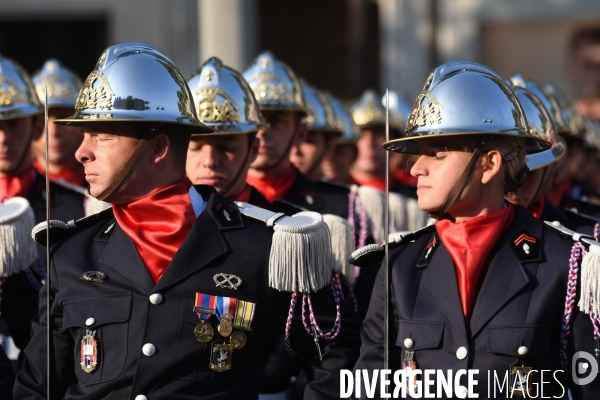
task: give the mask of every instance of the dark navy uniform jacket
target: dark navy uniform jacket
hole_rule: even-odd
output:
[[[9,399],[12,393],[12,389],[14,381],[14,375],[12,366],[1,345],[0,347],[0,398],[5,399]]]
[[[30,340],[31,321],[38,311],[38,294],[45,276],[46,251],[45,247],[38,245],[39,262],[35,263],[28,271],[23,271],[7,278],[2,288],[1,317],[7,324],[16,346],[23,350]],[[79,193],[70,190],[50,182],[50,209],[51,219],[59,219],[65,221],[82,218],[84,214],[84,196]],[[33,188],[27,198],[34,213],[36,223],[46,221],[45,178],[36,172]]]
[[[132,242],[108,213],[108,217],[53,246],[51,266],[51,290],[45,285],[40,294],[40,316],[33,323],[33,338],[25,351],[26,357],[24,367],[17,376],[14,392],[16,398],[45,398],[46,297],[51,296],[51,399],[132,399],[141,394],[151,399],[257,399],[261,373],[270,354],[275,337],[284,330],[291,294],[268,288],[268,262],[273,231],[262,223],[241,216],[234,205],[207,186],[195,186],[207,204],[158,283],[153,280]],[[207,344],[196,341],[193,331],[200,319],[193,309],[196,292],[254,302],[256,306],[251,332],[246,332],[248,344],[232,353],[231,370],[217,373],[209,368],[212,344],[228,342],[215,331],[215,339]],[[306,398],[338,398],[338,377],[340,368],[352,368],[358,355],[360,323],[351,310],[343,309],[342,313],[351,317],[343,320],[340,336],[323,347],[323,361],[315,371],[315,379],[306,389]],[[317,320],[324,330],[332,328],[335,311],[332,293],[328,285],[312,296]],[[88,374],[79,366],[81,341],[87,330],[95,330],[98,343],[98,367]],[[292,342],[302,350],[315,351],[313,339],[304,330],[302,323],[295,319]],[[216,286],[213,277],[218,273],[236,274],[243,282],[236,290]],[[106,274],[103,284],[80,279],[85,271],[100,271]],[[155,354],[147,357],[141,350],[145,344],[155,345]],[[160,294],[163,301],[154,305],[148,298],[153,294]],[[89,318],[94,318],[92,325],[85,325]],[[228,211],[229,218],[222,213],[223,207]],[[297,306],[296,317],[301,314]]]
[[[469,324],[465,323],[459,295],[455,265],[438,237],[432,252],[425,251],[426,246],[434,241],[435,231],[399,248],[390,255],[391,274],[390,289],[390,367],[393,371],[401,368],[401,363],[406,356],[405,339],[410,338],[413,342],[414,359],[419,369],[436,369],[443,370],[478,369],[476,392],[480,398],[492,398],[492,383],[488,395],[488,370],[492,380],[494,371],[500,382],[516,361],[537,370],[553,370],[544,374],[544,396],[567,398],[566,387],[570,388],[574,399],[600,399],[600,376],[584,387],[572,383],[570,370],[563,390],[553,377],[553,372],[562,369],[559,353],[561,341],[561,327],[567,289],[570,251],[573,243],[530,215],[524,208],[520,207],[516,218],[495,254],[480,291]],[[355,368],[371,370],[383,368],[384,268],[379,273],[368,313],[363,324],[361,354]],[[579,312],[575,305],[568,350],[568,363],[570,368],[574,352],[582,350],[594,355],[593,328],[588,315]],[[537,245],[529,242],[529,255],[514,241],[523,233],[536,239]],[[518,350],[522,346],[528,347],[527,355],[519,357]],[[496,398],[506,398],[506,385],[502,394],[496,389]],[[463,375],[460,385],[467,386],[467,378]],[[534,376],[534,383],[540,383],[540,373]],[[430,391],[436,393],[435,383]]]

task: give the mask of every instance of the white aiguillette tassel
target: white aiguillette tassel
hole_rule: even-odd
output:
[[[384,221],[385,199],[384,193],[374,188],[363,186],[351,185],[351,191],[358,193],[358,199],[364,208],[366,213],[373,225],[375,232],[374,232],[376,241],[382,241],[385,236],[384,231]]]
[[[316,212],[304,211],[289,217],[282,213],[277,213],[243,202],[235,202],[243,216],[265,222],[267,226],[272,226],[274,231],[269,262],[269,286],[280,291],[292,292],[296,291],[303,292],[317,291],[329,283],[330,279],[332,258],[330,233],[322,215]]]
[[[587,314],[590,312],[590,302],[592,299],[594,303],[591,310],[596,316],[600,315],[600,246],[593,244],[591,244],[587,253],[583,258],[581,265],[581,270],[580,274],[581,278],[581,295],[578,305],[581,311]]]
[[[417,200],[407,196],[397,193],[389,192],[390,221],[392,229],[396,232],[411,231],[409,232],[415,231],[427,225],[428,219],[428,214],[419,209]]]
[[[58,180],[53,182],[58,185],[74,191],[79,193],[85,196],[84,203],[84,212],[86,217],[92,215],[96,214],[102,211],[111,207],[111,204],[97,199],[92,196],[88,193],[88,189],[62,180]]]
[[[112,207],[112,204],[102,201],[96,199],[90,196],[89,196],[84,199],[84,206],[85,216],[89,216],[100,212]]]
[[[323,218],[329,229],[331,240],[332,260],[331,267],[331,271],[335,273],[342,273],[343,282],[348,285],[354,284],[354,268],[349,262],[349,257],[353,250],[353,244],[352,227],[348,221],[338,216],[330,214],[324,214]]]
[[[25,198],[19,197],[13,197],[0,204],[0,278],[4,278],[25,270],[34,263],[37,257],[37,251],[35,243],[30,239],[30,233],[35,223],[34,215],[29,203]]]

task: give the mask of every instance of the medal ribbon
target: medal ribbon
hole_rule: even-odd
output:
[[[195,306],[193,311],[197,313],[198,317],[202,320],[207,320],[211,315],[216,313],[217,296],[199,293],[196,293],[195,302]]]
[[[251,330],[251,324],[253,320],[255,311],[256,304],[245,301],[238,301],[236,310],[235,311],[233,322],[233,326],[237,328]]]
[[[202,320],[207,320],[214,313],[220,321],[223,314],[228,314],[232,316],[232,326],[241,329],[251,330],[251,326],[254,316],[256,307],[255,303],[240,300],[231,297],[210,295],[208,294],[196,293],[194,310]]]

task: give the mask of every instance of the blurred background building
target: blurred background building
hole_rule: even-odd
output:
[[[31,72],[41,67],[46,58],[55,57],[84,77],[93,69],[100,52],[108,45],[119,41],[136,40],[151,43],[164,51],[187,77],[209,56],[218,56],[227,64],[240,69],[246,67],[260,50],[268,49],[292,66],[295,71],[314,85],[347,99],[354,99],[366,88],[402,90],[412,99],[418,94],[428,74],[434,66],[447,61],[461,59],[481,62],[505,76],[518,71],[537,80],[551,83],[577,96],[580,89],[569,73],[568,43],[575,32],[582,27],[600,25],[600,0],[257,0],[24,0],[14,1],[2,0],[0,4],[0,53],[15,59]]]

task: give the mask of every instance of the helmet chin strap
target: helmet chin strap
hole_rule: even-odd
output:
[[[235,184],[239,181],[242,176],[244,171],[247,170],[247,163],[249,158],[252,151],[252,147],[250,142],[248,145],[248,149],[244,159],[241,165],[236,174],[231,182],[225,189],[223,192],[223,196],[227,197],[231,197],[231,193],[229,193]],[[235,194],[236,195],[240,193]]]
[[[155,131],[154,127],[149,129],[145,130],[142,136],[139,140],[128,159],[121,169],[113,178],[106,188],[99,194],[95,196],[90,194],[88,186],[88,192],[90,195],[98,200],[102,201],[112,194],[116,188],[120,185],[131,170],[147,146]]]
[[[447,213],[456,200],[460,195],[464,188],[474,168],[476,163],[481,155],[484,147],[488,139],[483,137],[478,143],[472,156],[456,184],[455,184],[447,198],[441,207],[437,210],[429,213],[429,216],[437,220],[446,219],[454,220],[454,218]]]

